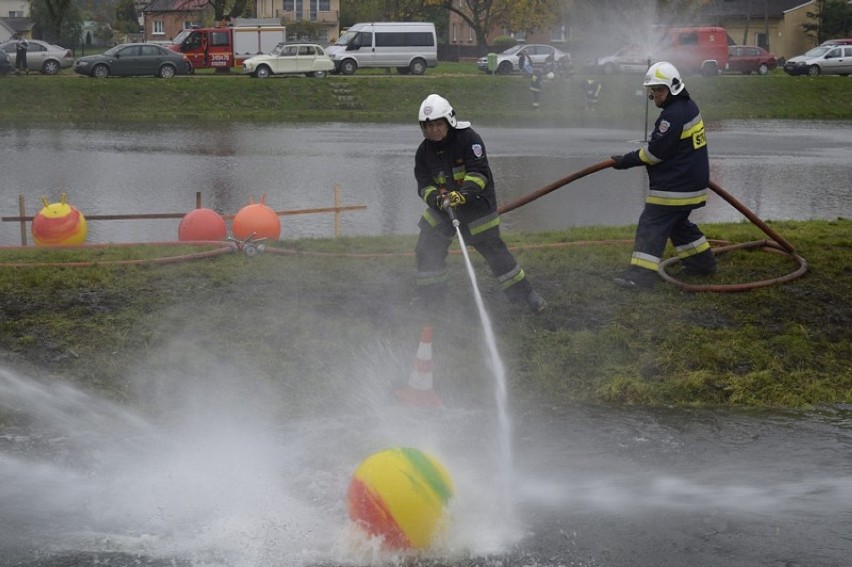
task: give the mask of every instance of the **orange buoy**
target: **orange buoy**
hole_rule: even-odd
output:
[[[276,212],[265,204],[265,195],[262,195],[259,203],[254,203],[250,197],[249,204],[240,209],[233,219],[232,230],[234,237],[240,240],[244,240],[254,235],[255,238],[265,238],[276,241],[280,235],[281,225],[280,220]]]
[[[190,211],[181,219],[178,229],[178,239],[181,241],[217,241],[224,240],[227,236],[227,228],[226,223],[222,215],[211,209],[207,208],[198,208]]]

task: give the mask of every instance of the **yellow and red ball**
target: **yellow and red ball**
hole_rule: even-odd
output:
[[[260,203],[256,203],[250,198],[249,204],[240,209],[234,217],[232,224],[232,230],[234,237],[240,240],[244,240],[254,235],[256,239],[264,238],[276,241],[280,237],[281,224],[277,213],[265,204],[265,194],[261,199]]]
[[[419,450],[411,448],[391,448],[371,455],[361,463],[352,475],[347,496],[349,517],[358,523],[372,536],[382,537],[385,546],[392,549],[425,549],[432,544],[436,535],[443,529],[446,521],[446,507],[453,495],[454,489],[451,477],[442,464],[433,457]]]
[[[207,208],[197,208],[187,213],[181,220],[178,229],[178,237],[179,241],[217,241],[224,240],[227,236],[227,228],[226,223],[222,215],[211,209]]]
[[[84,215],[76,208],[66,203],[67,193],[62,193],[61,202],[49,204],[46,197],[41,198],[44,206],[34,218],[31,227],[31,233],[37,245],[49,245],[66,246],[83,244],[87,236],[87,225]]]

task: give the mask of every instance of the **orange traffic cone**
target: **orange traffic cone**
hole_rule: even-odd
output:
[[[417,353],[414,366],[411,372],[407,386],[397,389],[396,394],[399,400],[406,405],[422,407],[438,407],[442,405],[442,401],[433,388],[432,363],[432,348],[431,341],[432,329],[427,324],[422,330],[420,343]]]

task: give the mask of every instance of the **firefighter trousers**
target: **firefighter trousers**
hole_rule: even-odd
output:
[[[693,209],[650,204],[646,204],[638,222],[635,236],[634,249],[627,278],[635,280],[654,280],[667,242],[670,238],[685,270],[699,274],[713,274],[716,270],[716,260],[708,242],[699,227],[690,221],[688,217]]]
[[[447,275],[446,258],[456,230],[451,226],[443,224],[436,227],[422,226],[415,250],[416,254],[418,294],[426,299],[440,299],[447,292]],[[525,300],[533,289],[520,266],[500,236],[499,228],[495,227],[482,234],[473,237],[462,227],[465,244],[473,246],[475,250],[483,256],[507,298],[513,302],[520,302]]]

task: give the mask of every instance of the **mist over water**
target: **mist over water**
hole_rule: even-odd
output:
[[[597,563],[602,548],[633,550],[647,560],[654,552],[643,548],[661,537],[687,543],[696,531],[714,530],[734,545],[762,545],[750,536],[727,531],[734,525],[776,526],[794,546],[826,544],[837,553],[852,551],[852,544],[819,527],[852,520],[852,482],[847,473],[851,457],[836,450],[852,442],[852,421],[841,414],[824,419],[766,416],[631,412],[590,407],[527,410],[518,416],[510,494],[498,479],[502,464],[500,421],[490,400],[474,408],[413,409],[395,405],[387,387],[408,371],[413,353],[382,345],[382,365],[371,361],[376,353],[356,353],[343,374],[355,372],[361,379],[351,393],[352,405],[311,400],[312,415],[286,417],[278,393],[254,383],[248,389],[231,369],[195,374],[179,368],[167,378],[174,386],[160,391],[161,401],[147,416],[57,381],[0,369],[0,407],[15,416],[13,425],[0,431],[0,556],[25,565],[51,565],[50,557],[111,552],[141,557],[198,566],[317,565],[397,565],[411,560],[402,554],[389,554],[348,522],[345,495],[352,472],[367,455],[391,446],[412,446],[433,454],[448,468],[456,486],[449,531],[419,561],[465,566],[474,558],[544,565],[655,564],[647,561]]]
[[[182,384],[183,392],[171,392],[165,410],[152,419],[60,383],[49,383],[0,369],[0,396],[3,408],[12,408],[26,426],[2,432],[0,460],[0,521],[4,527],[0,548],[46,552],[114,550],[153,557],[174,557],[205,565],[288,565],[370,563],[392,559],[347,521],[345,494],[351,475],[359,462],[373,452],[392,446],[414,446],[432,453],[450,469],[457,487],[453,531],[435,547],[439,554],[500,552],[506,544],[505,510],[498,508],[495,487],[477,480],[489,473],[494,436],[478,430],[488,418],[461,410],[442,412],[440,427],[431,413],[394,406],[384,394],[352,414],[349,409],[318,406],[317,419],[283,420],[269,392],[248,392],[224,376],[196,376],[176,374],[170,378]],[[447,427],[474,435],[479,453],[472,459],[468,449],[441,441]]]

